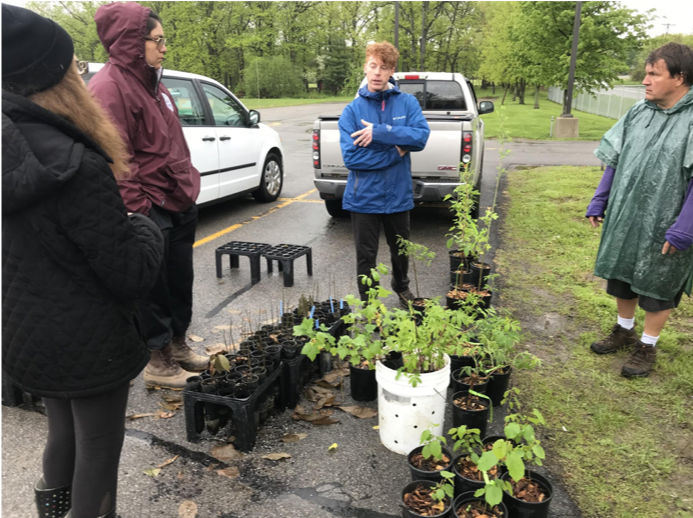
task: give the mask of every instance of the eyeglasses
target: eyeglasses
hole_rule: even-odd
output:
[[[157,48],[161,49],[166,43],[166,38],[161,37],[156,39],[145,37],[145,40],[154,42],[156,44]]]
[[[78,71],[79,74],[82,75],[86,74],[88,71],[88,62],[86,61],[79,61],[79,59],[76,63]]]

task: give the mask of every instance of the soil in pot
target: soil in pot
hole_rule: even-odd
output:
[[[508,518],[507,508],[501,504],[491,507],[486,502],[481,499],[468,501],[462,502],[458,505],[456,499],[454,512],[457,518]]]
[[[402,500],[405,507],[403,510],[403,516],[407,517],[416,518],[423,516],[428,517],[440,517],[447,516],[452,500],[448,497],[440,501],[435,500],[431,497],[435,483],[430,481],[416,481],[407,485],[403,491]]]
[[[453,427],[457,427],[465,425],[469,428],[478,428],[480,431],[480,437],[483,438],[486,433],[488,418],[489,418],[490,404],[488,400],[480,398],[464,392],[458,392],[453,395]]]
[[[451,472],[452,468],[452,453],[448,448],[442,447],[441,459],[436,459],[432,456],[428,458],[424,457],[422,453],[424,446],[418,446],[411,451],[407,457],[411,475],[413,481],[428,480],[435,482],[440,482],[443,478],[440,472],[445,471]]]
[[[378,387],[376,379],[376,371],[369,368],[369,362],[365,360],[357,365],[350,364],[350,377],[351,395],[354,400],[362,402],[373,401],[378,398]]]
[[[471,284],[472,273],[471,270],[458,269],[456,270],[451,270],[450,275],[450,282],[452,286],[460,286],[467,283]]]
[[[510,481],[513,488],[513,497],[517,499],[530,503],[538,503],[547,500],[550,494],[538,481],[532,479],[522,478],[519,482]]]
[[[469,392],[470,389],[479,393],[485,393],[488,385],[488,378],[482,378],[475,374],[468,376],[462,373],[462,369],[455,370],[452,375],[453,387],[454,393],[459,392]]]
[[[508,473],[502,474],[502,479],[510,482],[512,487],[512,494],[504,491],[503,500],[512,516],[518,518],[547,518],[549,515],[549,509],[553,494],[553,488],[550,482],[540,474],[526,469],[525,476],[516,483],[511,480]]]

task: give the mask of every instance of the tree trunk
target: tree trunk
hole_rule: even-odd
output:
[[[521,79],[519,83],[518,91],[519,104],[524,106],[525,102],[525,91],[526,83],[524,79]]]
[[[513,86],[513,96],[512,100],[513,102],[516,101],[519,87],[517,82],[515,82],[515,84]]]
[[[508,90],[510,86],[509,84],[506,84],[506,86],[501,103],[501,105],[505,105],[504,104],[507,94]]]
[[[496,90],[496,84],[494,81],[492,84],[492,94],[494,94],[495,96]]]
[[[537,83],[535,86],[535,94],[534,105],[533,109],[538,109],[540,108],[539,103],[539,97],[540,87]]]
[[[425,70],[424,63],[425,65],[426,29],[425,23],[426,19],[427,2],[422,2],[422,24],[421,31],[420,54],[420,70],[423,71]]]

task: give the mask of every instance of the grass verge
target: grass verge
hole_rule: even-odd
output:
[[[585,222],[584,211],[602,174],[598,167],[554,167],[510,172],[508,179],[509,204],[501,230],[503,245],[496,258],[503,283],[502,304],[520,320],[525,331],[524,346],[545,360],[540,370],[516,373],[515,382],[520,386],[530,408],[538,408],[548,420],[544,438],[551,458],[558,464],[570,492],[586,516],[604,518],[693,518],[693,300],[685,296],[680,308],[674,312],[659,341],[657,366],[649,378],[629,380],[619,374],[626,354],[599,356],[590,352],[589,343],[608,334],[617,317],[615,301],[603,291],[605,282],[591,275],[601,232]],[[636,316],[637,330],[641,333],[644,314],[640,308]]]
[[[494,138],[498,136],[498,110],[502,108],[506,115],[505,129],[511,138],[519,138],[539,140],[599,140],[617,121],[613,119],[578,111],[572,112],[579,120],[579,139],[557,139],[549,137],[551,121],[551,116],[558,117],[562,111],[561,105],[549,101],[547,91],[540,91],[540,109],[534,109],[534,94],[528,92],[525,98],[525,105],[521,105],[516,101],[512,101],[512,94],[508,93],[505,104],[501,106],[503,90],[498,87],[494,95],[490,89],[476,91],[477,97],[492,98],[496,112],[481,116],[485,123],[485,138]]]
[[[302,99],[287,98],[269,99],[243,98],[241,100],[248,109],[255,109],[257,110],[269,108],[284,107],[301,105],[336,102],[350,102],[353,100],[353,96],[336,96],[334,97],[306,98]]]

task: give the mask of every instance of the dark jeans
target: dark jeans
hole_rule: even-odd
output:
[[[381,223],[382,224],[390,251],[393,275],[391,285],[395,292],[401,292],[409,288],[408,267],[409,263],[407,255],[399,255],[399,249],[397,241],[397,235],[409,240],[410,234],[410,215],[409,211],[390,214],[371,214],[351,212],[352,227],[355,244],[357,259],[358,289],[362,299],[365,299],[369,287],[361,282],[361,275],[370,275],[371,269],[376,267]]]
[[[647,312],[657,312],[677,308],[681,300],[684,290],[683,286],[673,300],[666,301],[638,294],[631,290],[631,285],[623,281],[612,279],[607,280],[606,292],[610,295],[620,299],[629,300],[638,299],[638,305]]]
[[[192,293],[194,276],[193,269],[193,248],[198,214],[197,207],[194,205],[182,213],[173,213],[152,205],[149,216],[162,231],[165,241],[165,254],[156,283],[153,289],[138,302],[144,336],[151,350],[160,350],[166,346],[173,336],[180,336],[185,334],[192,318]]]
[[[118,468],[125,432],[125,414],[128,398],[129,382],[117,390],[91,398],[64,400],[43,398],[48,418],[48,438],[43,457],[43,468],[45,487],[51,489],[72,485],[72,518],[91,518],[104,515],[116,506]]]

